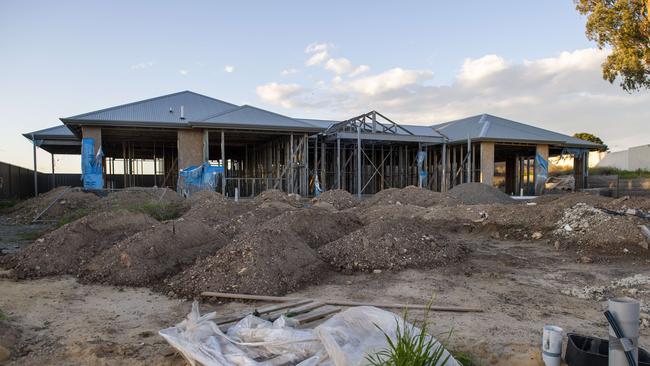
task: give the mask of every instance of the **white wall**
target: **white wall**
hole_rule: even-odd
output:
[[[609,152],[598,162],[597,167],[609,167],[616,168],[624,170],[629,170],[628,165],[628,150],[622,150],[624,151]]]
[[[641,169],[650,170],[650,145],[643,145],[634,147],[621,151],[609,153],[596,165],[600,167],[613,167],[626,170],[634,170]]]

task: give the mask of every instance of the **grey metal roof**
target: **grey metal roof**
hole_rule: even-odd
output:
[[[450,142],[455,142],[466,141],[469,136],[473,140],[532,142],[544,142],[557,144],[570,147],[598,148],[602,147],[601,145],[579,139],[566,135],[488,114],[483,114],[430,126],[433,128],[448,137]]]
[[[305,122],[279,114],[248,105],[245,105],[236,109],[215,115],[196,122],[191,122],[191,126],[204,127],[230,127],[264,129],[274,129],[317,131],[321,128]]]
[[[67,126],[63,125],[59,125],[52,127],[48,128],[23,134],[23,136],[31,140],[32,136],[36,139],[43,139],[47,138],[49,139],[76,140],[77,138],[71,130]]]
[[[295,118],[300,121],[314,126],[322,129],[326,129],[330,127],[332,125],[342,121],[327,120],[319,119],[313,119]]]
[[[218,114],[238,108],[236,105],[189,91],[180,92],[135,102],[60,119],[65,123],[102,124],[109,122],[116,122],[123,125],[127,124],[140,125],[144,123],[152,126],[157,124],[186,125],[190,121],[201,120],[209,116]],[[183,119],[181,115],[181,107],[183,107]]]

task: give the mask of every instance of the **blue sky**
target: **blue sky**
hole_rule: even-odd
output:
[[[571,0],[535,1],[413,1],[391,2],[363,1],[263,1],[255,2],[177,1],[4,1],[0,5],[0,99],[5,119],[0,128],[0,160],[25,166],[31,165],[30,144],[18,134],[58,124],[58,118],[187,89],[239,104],[248,103],[293,116],[343,118],[375,108],[409,123],[431,123],[482,112],[493,113],[567,133],[585,129],[600,134],[610,146],[621,148],[648,142],[648,135],[635,133],[647,118],[648,92],[629,95],[601,80],[599,65],[606,53],[597,51],[584,35],[584,18],[577,13]],[[76,170],[76,161],[61,157],[58,163],[63,170]],[[308,65],[309,58],[322,51],[321,62]],[[47,171],[49,156],[39,154],[42,169]],[[624,119],[616,122],[622,131],[610,129],[614,118]]]

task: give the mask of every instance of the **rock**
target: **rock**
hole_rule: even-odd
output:
[[[543,235],[542,234],[541,232],[534,232],[531,236],[532,239],[535,240],[541,239]]]
[[[565,224],[563,228],[565,231],[569,232],[573,231],[572,227],[568,224]]]
[[[374,269],[373,272],[374,274],[378,274],[382,273],[382,270],[380,269]]]
[[[583,256],[579,258],[579,262],[582,263],[586,263],[586,264],[594,262],[592,261],[594,260],[590,257],[586,256]]]
[[[559,250],[560,248],[560,243],[559,241],[555,241],[554,246],[556,250]]]

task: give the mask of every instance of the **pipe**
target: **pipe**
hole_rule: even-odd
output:
[[[608,304],[609,311],[604,313],[610,322],[609,331],[609,366],[616,366],[628,364],[630,355],[633,361],[632,365],[638,364],[638,342],[639,330],[640,304],[637,300],[627,297],[609,299]]]

